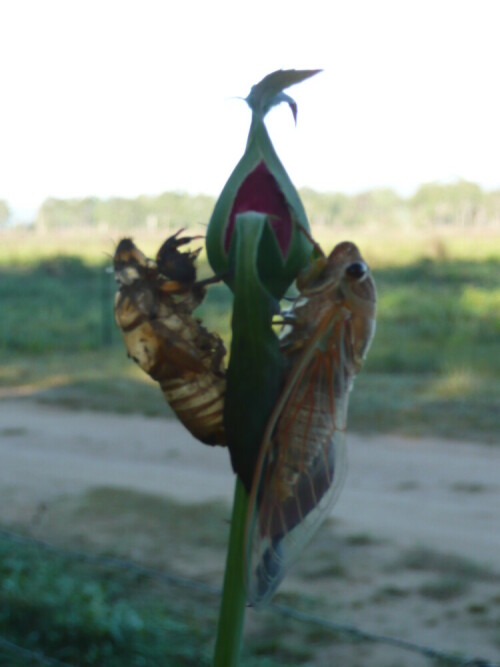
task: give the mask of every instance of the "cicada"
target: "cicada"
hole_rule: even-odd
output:
[[[336,246],[327,258],[318,247],[319,257],[298,276],[297,283],[299,296],[290,310],[283,314],[284,332],[280,340],[280,348],[288,363],[284,388],[265,429],[251,492],[246,529],[247,591],[250,604],[258,606],[266,603],[274,593],[285,573],[328,514],[339,495],[346,473],[345,439],[348,396],[373,338],[375,329],[376,293],[373,278],[356,245],[344,241]]]
[[[156,260],[148,259],[129,238],[122,239],[116,249],[114,256],[114,273],[119,286],[114,305],[115,319],[121,331],[129,356],[160,385],[166,399],[181,421],[196,438],[207,444],[225,444],[223,409],[226,384],[224,362],[225,348],[220,336],[205,329],[192,313],[205,297],[207,284],[216,280],[211,279],[197,282],[195,262],[200,250],[181,252],[179,248],[198,237],[179,237],[179,232],[166,240],[157,253]]]

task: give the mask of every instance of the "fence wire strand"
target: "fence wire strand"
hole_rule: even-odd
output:
[[[500,662],[492,662],[484,658],[459,655],[443,650],[402,639],[370,632],[351,624],[338,623],[310,613],[298,610],[280,603],[271,603],[269,610],[283,616],[297,620],[350,637],[356,641],[389,645],[404,651],[419,654],[429,659],[438,659],[451,666],[462,667],[500,667]],[[159,571],[123,558],[98,555],[59,547],[43,540],[34,538],[4,529],[0,529],[0,538],[32,546],[76,560],[114,569],[142,575],[159,582],[217,596],[221,596],[221,587],[173,574]],[[57,667],[71,667],[71,665],[19,646],[0,636],[0,645],[13,652],[37,661],[41,664]]]

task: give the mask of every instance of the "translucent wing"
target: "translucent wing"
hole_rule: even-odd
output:
[[[279,401],[272,414],[265,433],[252,489],[246,531],[247,589],[249,604],[260,607],[269,600],[287,571],[330,511],[338,496],[344,482],[346,470],[345,430],[348,392],[351,379],[345,369],[346,346],[345,313],[340,308],[328,312],[322,319],[294,366]]]

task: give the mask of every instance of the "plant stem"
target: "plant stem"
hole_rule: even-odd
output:
[[[241,481],[237,478],[235,490],[225,574],[221,605],[220,609],[213,667],[238,667],[246,605],[245,574],[244,570],[245,556],[245,528],[248,500],[248,495]]]

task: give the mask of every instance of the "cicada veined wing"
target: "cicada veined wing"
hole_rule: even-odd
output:
[[[119,288],[115,298],[115,317],[129,355],[147,373],[159,383],[166,399],[181,421],[195,437],[207,444],[225,444],[225,433],[223,423],[223,411],[226,383],[224,362],[225,348],[221,339],[217,334],[208,331],[194,315],[193,311],[205,297],[207,281],[196,282],[195,261],[199,251],[180,252],[179,247],[191,241],[193,237],[178,237],[179,232],[167,239],[158,252],[155,260],[148,259],[130,239],[122,239],[116,249],[114,256],[114,269]]]
[[[328,257],[323,257],[302,273],[297,282],[301,294],[291,312],[284,315],[292,329],[281,338],[280,345],[289,365],[285,387],[266,427],[251,492],[246,530],[247,590],[249,604],[260,607],[271,598],[287,571],[329,513],[338,497],[345,478],[347,463],[345,441],[348,395],[374,334],[375,318],[375,287],[368,268],[353,243],[338,244]]]

